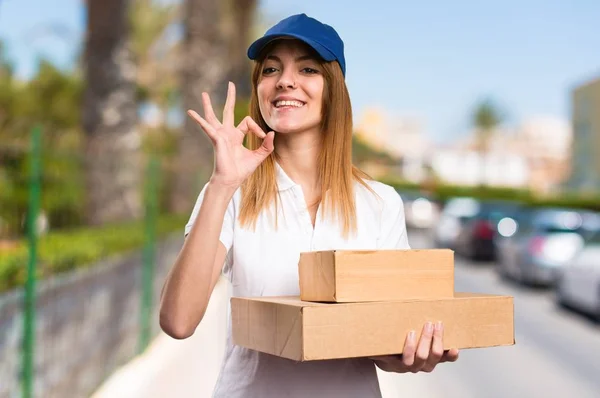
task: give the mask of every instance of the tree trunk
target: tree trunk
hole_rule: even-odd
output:
[[[222,100],[226,91],[226,86],[220,87],[220,83],[228,72],[226,64],[227,48],[221,29],[221,15],[219,2],[212,0],[186,0],[183,13],[184,17],[185,34],[182,52],[182,67],[181,82],[184,112],[191,108],[203,115],[201,92],[208,92],[211,96],[212,102],[216,115],[220,118],[222,114]],[[178,155],[175,164],[173,188],[171,192],[170,210],[179,213],[191,212],[194,201],[202,185],[212,173],[213,161],[212,145],[199,126],[186,115],[183,130],[179,139]]]
[[[250,34],[254,18],[257,5],[257,0],[233,0],[234,4],[233,10],[234,14],[234,33],[232,47],[232,69],[231,78],[236,84],[237,93],[239,98],[249,98],[251,93],[251,63],[246,54],[247,48],[252,40]]]
[[[83,104],[83,125],[86,135],[86,153],[87,215],[89,224],[96,224],[133,219],[139,217],[142,211],[141,194],[142,173],[141,156],[141,138],[137,129],[137,108],[135,98],[135,79],[136,71],[132,53],[128,47],[129,27],[128,0],[87,0],[87,25],[84,69],[86,85]]]

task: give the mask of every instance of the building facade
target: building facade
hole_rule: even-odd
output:
[[[572,93],[572,114],[573,138],[571,149],[571,171],[566,188],[580,192],[600,193],[600,77],[575,88]]]

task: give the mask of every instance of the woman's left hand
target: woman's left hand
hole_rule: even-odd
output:
[[[456,349],[452,349],[445,351],[443,348],[443,325],[439,322],[435,324],[429,322],[423,328],[418,344],[416,338],[416,333],[413,331],[408,334],[403,351],[402,355],[389,355],[370,357],[381,370],[389,372],[403,373],[432,372],[437,364],[445,362],[455,362],[458,358],[459,351]]]

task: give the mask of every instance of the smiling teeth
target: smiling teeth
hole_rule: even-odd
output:
[[[303,103],[298,101],[277,101],[275,105],[276,107],[285,106],[290,106],[299,107],[303,106]]]

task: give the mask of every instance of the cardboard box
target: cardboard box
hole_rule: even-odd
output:
[[[299,263],[300,298],[305,301],[328,302],[358,302],[432,298],[454,297],[454,251],[447,249],[424,249],[422,250],[332,251],[322,251],[301,253]]]
[[[392,302],[344,303],[327,304],[301,301],[298,297],[231,298],[233,343],[247,348],[298,361],[302,361],[398,354],[402,352],[407,332],[416,329],[418,337],[426,321],[444,321],[444,348],[479,348],[514,344],[514,313],[512,297],[467,293],[456,293],[456,297],[420,300],[408,300]]]

